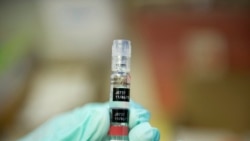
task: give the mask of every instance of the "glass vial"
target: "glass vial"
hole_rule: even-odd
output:
[[[108,140],[111,141],[128,141],[129,123],[129,113],[130,91],[130,69],[131,47],[131,42],[128,40],[115,40],[113,41],[112,52],[112,70],[111,79],[110,98],[110,102],[109,100],[110,106],[109,110],[110,114],[110,128],[108,134]]]

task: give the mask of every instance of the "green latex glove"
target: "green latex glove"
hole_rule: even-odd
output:
[[[54,118],[50,120],[40,127],[25,137],[19,140],[22,141],[102,141],[108,133],[110,121],[109,114],[109,108],[108,103],[92,103],[86,105],[82,107]],[[158,129],[151,127],[152,126],[148,123],[150,116],[149,112],[139,105],[134,102],[130,102],[130,117],[129,126],[130,130],[129,135],[129,141],[159,141],[160,137],[160,133],[159,133]]]

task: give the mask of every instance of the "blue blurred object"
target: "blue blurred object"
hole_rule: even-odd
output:
[[[108,103],[92,103],[82,107],[54,118],[50,120],[40,127],[25,137],[19,140],[22,141],[31,141],[35,140],[40,141],[84,141],[99,141],[104,140],[106,136],[109,129],[109,116]],[[129,138],[130,141],[159,141],[160,137],[160,133],[159,133],[158,129],[152,127],[149,123],[150,115],[148,111],[139,105],[134,102],[130,102],[130,120],[129,125],[130,129]]]

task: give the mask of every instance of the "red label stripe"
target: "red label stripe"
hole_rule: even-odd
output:
[[[113,136],[127,136],[128,134],[128,127],[126,126],[110,126],[110,128],[108,134],[108,135]]]

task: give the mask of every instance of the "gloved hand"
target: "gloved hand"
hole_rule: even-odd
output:
[[[93,104],[88,104],[82,107],[54,118],[43,125],[34,131],[30,134],[19,140],[22,141],[100,141],[104,139],[109,129],[109,124],[110,124],[108,103],[100,104],[102,103],[91,103]],[[129,126],[130,130],[129,135],[129,141],[159,141],[160,135],[159,130],[150,126],[149,121],[150,116],[149,112],[139,105],[132,101],[130,103],[130,115]]]

